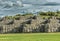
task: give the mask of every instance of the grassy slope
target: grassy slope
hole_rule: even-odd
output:
[[[29,34],[0,34],[0,41],[60,41],[60,33],[31,33]]]

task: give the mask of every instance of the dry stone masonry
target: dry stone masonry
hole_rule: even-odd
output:
[[[23,17],[19,17],[21,18],[17,20],[13,19],[14,20],[10,19],[5,19],[7,18],[0,19],[0,33],[34,33],[47,32],[60,32],[60,18],[54,17],[54,16],[48,19],[44,19],[39,16],[32,16],[28,17],[22,16]]]

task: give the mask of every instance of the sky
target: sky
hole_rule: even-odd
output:
[[[48,2],[53,2],[60,3],[60,0],[22,0],[23,3],[32,4],[44,4]]]
[[[48,1],[48,2],[59,2],[60,3],[60,0],[21,0],[25,2],[45,2]],[[11,1],[16,1],[16,0],[11,0]],[[18,2],[19,0],[17,0]],[[1,1],[1,0],[0,0]],[[5,1],[5,0],[4,1]],[[10,0],[9,0],[10,1]]]
[[[43,1],[54,2],[60,3],[60,0],[21,0],[24,1],[31,1],[29,2],[34,1]]]
[[[60,3],[60,0],[46,0],[49,2],[56,2]]]
[[[29,2],[36,1],[44,1],[55,2],[60,2],[60,0],[21,0],[24,1],[31,1]],[[15,1],[17,0],[13,0],[11,1]],[[6,0],[4,0],[4,1],[5,1]]]
[[[53,2],[60,3],[60,0],[22,0],[23,3],[25,3],[29,4],[27,3],[32,4],[43,4],[47,2]],[[3,0],[4,1],[16,1],[14,2],[19,1],[21,0],[19,0]],[[1,0],[0,1],[3,1]]]

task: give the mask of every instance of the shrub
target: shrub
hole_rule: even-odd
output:
[[[56,10],[58,11],[55,13],[60,14],[60,11]]]
[[[16,14],[18,15],[14,15],[17,16],[21,16],[21,14]]]
[[[42,18],[45,19],[45,17]]]
[[[31,13],[26,13],[21,16],[32,15],[34,14]]]
[[[18,20],[20,19],[20,16],[14,16],[13,19]]]
[[[48,12],[48,15],[51,16],[56,16],[56,13],[54,12]]]
[[[39,15],[47,15],[46,12],[39,12]]]
[[[10,16],[5,16],[6,19],[12,19],[14,17]]]
[[[52,12],[48,11],[49,12],[39,12],[40,15],[49,16],[57,16],[57,13],[56,12]]]

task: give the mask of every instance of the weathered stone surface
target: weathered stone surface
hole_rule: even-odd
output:
[[[7,20],[6,23],[8,25],[15,23],[14,22],[14,20]]]
[[[13,20],[9,19],[11,20],[5,19],[4,18],[1,22],[0,20],[0,33],[35,33],[38,32],[36,33],[41,32],[60,32],[60,18],[58,18],[54,17],[54,16],[48,19],[44,19],[38,16],[31,16],[33,17],[29,16],[29,17],[22,16],[21,15],[20,20]]]

